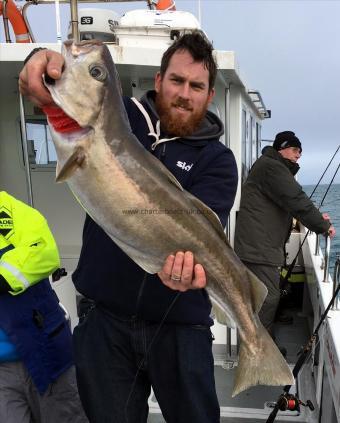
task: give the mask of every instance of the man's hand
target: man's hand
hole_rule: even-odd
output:
[[[331,225],[328,230],[328,235],[331,239],[335,237],[336,233],[336,231],[333,225]],[[323,213],[322,215],[323,219],[329,221],[330,223],[330,217],[328,213]]]
[[[31,57],[22,70],[19,75],[19,87],[21,94],[27,96],[30,101],[40,107],[53,104],[52,97],[44,85],[42,77],[44,73],[53,79],[60,79],[64,63],[64,58],[60,53],[50,50],[40,50]]]
[[[328,234],[331,239],[335,237],[336,233],[336,231],[333,225],[331,225],[328,230]]]
[[[159,277],[163,283],[165,285],[171,289],[184,292],[190,289],[203,289],[206,285],[206,276],[202,265],[198,264],[194,264],[194,257],[192,252],[188,251],[184,253],[180,251],[173,255],[168,256],[162,269],[158,274]]]

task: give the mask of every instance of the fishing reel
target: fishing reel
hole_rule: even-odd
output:
[[[280,396],[278,400],[277,405],[280,411],[300,411],[300,406],[304,406],[309,408],[312,412],[315,409],[313,403],[309,400],[306,401],[306,403],[302,402],[297,396],[287,393],[285,393]]]

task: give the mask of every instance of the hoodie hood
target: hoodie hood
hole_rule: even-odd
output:
[[[206,114],[199,127],[195,133],[189,136],[180,138],[180,142],[187,142],[191,143],[193,140],[197,146],[201,145],[205,145],[210,139],[214,139],[218,138],[223,135],[224,131],[224,127],[222,122],[215,114],[208,110]],[[155,103],[156,92],[153,90],[146,92],[141,99],[141,102],[148,112],[154,124],[160,119],[156,110]]]
[[[277,150],[270,146],[267,146],[263,148],[262,153],[263,155],[272,159],[277,160],[283,163],[290,171],[294,176],[296,175],[300,168],[300,166],[296,163],[284,158],[283,157]]]

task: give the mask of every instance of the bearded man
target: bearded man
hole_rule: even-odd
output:
[[[161,272],[157,275],[147,274],[124,253],[88,215],[84,227],[82,248],[78,266],[73,275],[73,280],[78,291],[94,303],[74,333],[75,357],[79,392],[86,414],[91,422],[145,423],[148,415],[148,398],[152,387],[167,423],[218,423],[221,417],[215,389],[211,326],[213,322],[210,316],[211,304],[204,288],[206,281],[204,270],[190,251],[180,251],[168,257]],[[217,69],[212,53],[212,46],[201,32],[194,31],[177,39],[163,55],[160,69],[155,78],[155,90],[147,92],[140,101],[133,98],[124,99],[132,131],[147,150],[161,161],[186,189],[215,211],[224,226],[234,201],[237,185],[237,169],[233,153],[218,140],[224,131],[220,119],[207,109],[213,98]],[[52,100],[41,82],[41,73],[47,73],[51,78],[58,79],[62,73],[63,59],[58,53],[43,49],[33,55],[27,62],[20,75],[20,90],[39,105],[50,105]],[[183,293],[175,300],[178,290]]]

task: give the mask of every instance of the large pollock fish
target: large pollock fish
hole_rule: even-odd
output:
[[[57,132],[49,125],[57,153],[57,181],[66,180],[75,196],[86,211],[104,230],[119,247],[147,272],[156,273],[161,269],[167,256],[177,251],[192,251],[197,262],[204,266],[207,276],[207,289],[218,316],[227,323],[237,325],[241,340],[239,359],[234,385],[233,396],[253,385],[261,384],[272,385],[290,385],[294,383],[291,370],[258,318],[258,314],[267,293],[265,286],[240,261],[228,243],[220,223],[215,214],[198,199],[184,190],[179,183],[163,164],[145,149],[132,133],[122,99],[119,79],[109,51],[105,45],[95,41],[78,43],[66,42],[63,48],[65,67],[61,79],[52,84],[46,84],[55,102],[64,112],[78,123],[81,129],[65,134]],[[127,210],[152,210],[156,213],[123,212]]]

